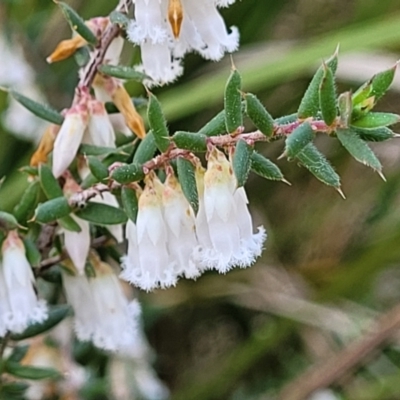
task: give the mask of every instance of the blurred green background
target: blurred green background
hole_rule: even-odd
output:
[[[175,289],[138,294],[143,305],[146,334],[155,351],[155,366],[159,376],[168,384],[173,400],[266,399],[300,399],[302,379],[291,389],[284,389],[311,366],[324,365],[354,340],[367,334],[369,324],[400,302],[400,143],[396,140],[372,145],[382,162],[387,182],[383,182],[376,173],[352,160],[337,141],[321,135],[316,144],[333,164],[342,178],[342,188],[348,198],[344,201],[334,190],[323,185],[298,164],[276,159],[282,152],[282,142],[258,145],[259,150],[278,164],[292,185],[266,181],[252,174],[246,187],[255,224],[267,227],[268,237],[263,257],[249,270],[234,270],[225,276],[209,273],[194,282],[181,281]],[[400,54],[400,0],[243,0],[222,11],[228,26],[237,25],[241,33],[241,50],[232,57],[243,76],[244,89],[256,93],[274,117],[294,113],[314,71],[323,58],[329,57],[340,43],[338,90],[343,91],[356,88],[374,73],[392,66]],[[47,66],[45,59],[60,40],[70,36],[69,28],[53,2],[41,0],[0,0],[0,22],[4,35],[21,45],[25,57],[33,69],[36,84],[46,100],[58,109],[69,106],[77,79],[77,69],[73,59]],[[222,108],[223,88],[230,69],[229,56],[218,64],[205,61],[195,54],[185,58],[185,74],[177,83],[155,91],[162,102],[172,131],[182,129],[194,132]],[[314,395],[313,399],[400,399],[400,336],[392,335],[391,342],[371,344],[372,355],[337,379],[329,381],[329,389]],[[11,210],[24,189],[25,177],[16,170],[26,163],[34,148],[31,142],[17,137],[0,123],[0,178],[6,176],[6,180],[0,192],[0,208]],[[86,18],[106,14],[115,6],[114,2],[73,0],[68,2]],[[378,110],[400,112],[400,80],[396,80],[391,91],[378,105]],[[129,64],[139,57],[131,46],[126,46],[121,62]],[[143,88],[134,83],[128,85],[131,95],[143,95]],[[8,98],[0,91],[0,109],[6,109]],[[246,120],[246,131],[253,128]]]

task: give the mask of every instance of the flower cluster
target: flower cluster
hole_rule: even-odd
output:
[[[19,333],[26,329],[29,324],[42,322],[47,318],[48,312],[47,306],[45,302],[37,298],[34,287],[34,278],[31,267],[26,257],[24,244],[19,237],[17,231],[10,231],[2,244],[2,260],[0,257],[0,336],[4,336],[7,331]]]
[[[235,2],[232,0],[221,1],[215,0],[135,0],[135,18],[128,27],[127,32],[129,40],[141,47],[142,69],[151,79],[148,85],[164,84],[172,81],[183,73],[181,62],[182,56],[191,51],[196,51],[206,59],[215,60],[221,59],[225,52],[232,52],[238,49],[239,35],[237,27],[230,27],[232,32],[228,33],[223,19],[216,8],[223,7]]]
[[[197,180],[199,199],[199,209],[196,217],[171,169],[164,184],[152,172],[147,176],[145,187],[139,198],[139,209],[136,224],[129,220],[126,229],[126,235],[128,242],[128,254],[123,260],[123,270],[121,277],[147,291],[157,288],[163,288],[175,285],[179,277],[196,278],[205,270],[215,269],[221,273],[225,273],[235,266],[243,268],[250,266],[261,253],[266,236],[264,228],[259,226],[258,233],[253,234],[252,221],[247,206],[247,198],[243,188],[238,188],[231,164],[223,153],[214,147],[209,154],[207,171],[197,165]]]

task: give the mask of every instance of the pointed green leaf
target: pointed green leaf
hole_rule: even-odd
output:
[[[131,21],[126,14],[116,11],[112,11],[109,16],[110,20],[113,24],[117,24],[122,27],[125,28],[129,25],[130,21]]]
[[[40,271],[40,277],[46,281],[52,283],[60,284],[62,283],[61,272],[61,268],[59,265],[55,265],[50,268],[46,269]]]
[[[357,134],[357,133],[350,129],[338,129],[336,133],[338,138],[341,143],[352,156],[359,162],[365,165],[370,167],[379,172],[381,172],[382,168],[381,164],[373,152],[369,147]]]
[[[243,123],[241,100],[241,76],[239,72],[235,69],[233,69],[229,77],[225,87],[224,102],[226,131],[229,133],[235,133],[239,127],[242,127]]]
[[[244,186],[247,180],[248,176],[251,166],[251,157],[253,152],[253,148],[246,143],[243,139],[240,139],[236,145],[232,163],[234,172],[237,180],[238,187]]]
[[[336,90],[335,86],[334,77],[331,69],[325,64],[323,64],[323,76],[320,85],[319,89],[319,93],[320,107],[323,119],[329,127],[334,121],[337,115],[336,96]]]
[[[390,129],[386,127],[373,128],[371,129],[355,127],[352,126],[351,128],[363,141],[379,142],[394,138],[395,136],[394,132]]]
[[[47,223],[52,222],[58,219],[66,216],[70,214],[72,210],[69,205],[68,200],[64,197],[57,197],[59,198],[54,198],[44,203],[40,204],[35,211],[34,217],[34,221],[41,223]]]
[[[274,131],[274,120],[265,108],[259,99],[253,94],[248,93],[244,95],[246,106],[246,113],[254,124],[257,129],[261,132],[268,137],[272,136]]]
[[[24,340],[29,338],[34,337],[47,331],[51,329],[59,323],[71,313],[71,307],[68,305],[62,304],[64,305],[54,305],[49,307],[48,316],[46,320],[40,323],[35,323],[30,325],[21,333],[11,333],[10,339],[15,341]]]
[[[9,94],[17,101],[27,109],[40,118],[41,118],[57,125],[61,125],[64,121],[64,117],[56,110],[47,105],[42,104],[31,99],[14,90],[8,90]]]
[[[104,64],[97,69],[102,73],[106,75],[126,80],[134,80],[142,83],[144,79],[148,79],[148,76],[145,74],[132,67],[119,65],[117,66]]]
[[[338,105],[340,118],[340,122],[343,127],[347,127],[349,126],[351,122],[352,110],[352,106],[351,93],[349,92],[345,92],[340,95],[338,99]]]
[[[297,113],[293,113],[293,114],[288,115],[277,118],[274,120],[274,124],[277,125],[284,125],[296,122],[297,120],[298,122],[298,117]]]
[[[100,181],[104,181],[108,178],[109,174],[108,169],[99,159],[93,156],[88,156],[87,159],[88,165],[90,170],[94,177]]]
[[[142,180],[145,176],[142,165],[135,163],[124,165],[115,169],[111,174],[111,178],[116,181],[122,184],[126,184],[137,181]]]
[[[28,389],[30,385],[24,382],[18,381],[20,382],[17,382],[3,383],[0,390],[0,396],[3,396],[3,399],[12,400],[21,400],[26,399],[25,394],[26,390]]]
[[[35,181],[31,182],[28,187],[23,194],[20,201],[14,208],[13,213],[18,222],[23,224],[32,217],[37,204],[39,200],[39,195],[41,190],[39,181],[35,180]]]
[[[271,180],[283,181],[284,177],[281,171],[278,166],[262,155],[254,151],[251,156],[251,169],[257,174],[264,178]]]
[[[167,126],[160,102],[158,100],[151,92],[149,95],[148,114],[148,118],[151,130],[152,129],[156,145],[161,152],[165,152],[168,148],[170,143],[169,138],[169,134]]]
[[[157,150],[157,147],[155,141],[154,136],[152,131],[149,131],[145,137],[140,143],[133,157],[133,163],[143,164],[153,158]]]
[[[30,346],[28,345],[23,345],[19,346],[15,346],[11,354],[8,358],[8,361],[15,362],[20,362],[25,356]]]
[[[27,236],[23,240],[24,245],[27,259],[28,259],[30,265],[35,268],[39,266],[41,261],[42,256],[35,243],[31,238]]]
[[[116,148],[108,147],[104,147],[86,144],[81,144],[79,148],[78,153],[83,155],[90,156],[103,156],[116,152],[117,150]]]
[[[82,68],[87,65],[90,60],[90,55],[89,46],[85,46],[78,48],[74,53],[74,59],[76,63],[79,68]]]
[[[377,74],[373,77],[371,82],[372,84],[372,94],[378,101],[384,95],[389,88],[393,81],[397,67],[397,62],[394,66],[384,71]]]
[[[17,229],[19,226],[18,222],[14,215],[11,214],[3,211],[0,211],[0,229],[5,230],[5,231]]]
[[[203,134],[209,137],[216,136],[224,134],[226,134],[225,115],[225,110],[222,110],[216,115],[205,125],[198,131],[199,134]]]
[[[299,119],[304,119],[309,117],[313,117],[317,116],[319,109],[320,103],[319,94],[319,90],[321,82],[323,78],[324,72],[323,67],[321,65],[313,77],[301,101],[297,114]],[[337,50],[331,58],[327,60],[326,64],[330,69],[333,75],[335,74],[337,68],[338,60],[338,52]]]
[[[177,131],[173,136],[173,140],[178,148],[192,151],[197,152],[203,152],[207,151],[207,136],[202,134],[182,131]]]
[[[195,168],[191,162],[183,158],[179,157],[177,160],[178,177],[184,194],[196,215],[198,211],[199,202],[197,189],[195,175]]]
[[[121,191],[121,198],[123,207],[129,219],[136,223],[137,216],[138,212],[138,197],[136,191],[132,189],[127,187],[123,187]]]
[[[291,134],[287,136],[285,143],[285,149],[284,153],[288,159],[292,159],[296,157],[306,146],[314,140],[315,134],[311,126],[308,122],[304,122],[295,129]]]
[[[310,142],[301,152],[297,154],[297,158],[301,163],[305,167],[318,179],[322,182],[327,185],[332,186],[339,190],[340,186],[340,178],[323,154],[319,152],[317,148]]]
[[[61,377],[60,373],[54,369],[29,366],[21,365],[18,363],[10,361],[6,361],[5,366],[5,371],[14,376],[25,379],[33,380],[52,379],[56,379]]]
[[[400,122],[400,115],[391,113],[375,112],[370,112],[363,117],[352,122],[353,126],[364,128],[376,128],[380,127],[389,126]]]
[[[39,165],[39,173],[40,183],[44,193],[48,199],[52,199],[63,196],[63,192],[57,180],[54,176],[50,168],[44,164]]]
[[[112,225],[124,223],[127,221],[127,217],[125,213],[122,209],[118,208],[108,205],[100,203],[93,202],[89,202],[84,209],[79,210],[75,214],[80,218],[98,225]]]
[[[64,15],[72,30],[76,32],[81,36],[89,43],[93,45],[97,45],[97,39],[95,35],[91,30],[86,24],[84,20],[80,17],[76,11],[72,9],[69,5],[63,2],[57,2],[61,9]]]
[[[68,215],[61,218],[57,219],[58,224],[65,229],[70,231],[77,232],[81,232],[81,228],[78,224],[72,217]]]

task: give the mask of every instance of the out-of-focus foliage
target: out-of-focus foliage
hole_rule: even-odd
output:
[[[387,182],[383,182],[373,171],[355,162],[337,141],[324,136],[317,139],[317,145],[332,162],[342,178],[342,188],[348,199],[343,199],[295,163],[277,162],[291,186],[264,180],[252,173],[246,185],[256,225],[264,224],[268,231],[267,245],[262,258],[252,268],[223,276],[210,273],[195,282],[180,282],[175,289],[139,295],[144,307],[145,331],[156,353],[156,370],[170,387],[173,399],[187,400],[196,399],[273,399],[296,377],[318,362],[323,363],[354,339],[362,336],[365,328],[372,320],[398,303],[400,298],[400,144],[395,139],[385,143],[372,144],[382,163]],[[341,59],[337,75],[339,90],[355,89],[374,72],[390,67],[400,54],[400,0],[361,0],[241,0],[225,11],[227,25],[237,25],[241,32],[241,49],[232,58],[243,76],[244,89],[256,93],[274,117],[295,112],[316,66],[340,44]],[[36,0],[7,0],[0,3],[0,23],[5,35],[21,44],[25,56],[35,72],[37,87],[50,104],[58,109],[69,106],[77,76],[73,59],[49,66],[44,61],[56,43],[70,35],[69,27],[53,3]],[[230,69],[229,59],[217,64],[206,63],[194,54],[185,60],[185,76],[175,84],[156,90],[173,130],[196,131],[213,115],[221,109],[223,88]],[[340,380],[334,382],[332,395],[339,399],[399,399],[400,354],[398,341],[378,349],[374,356]],[[11,210],[25,188],[25,177],[15,170],[27,162],[33,148],[29,142],[17,138],[0,123],[0,177],[7,177],[2,190],[7,189],[7,196],[0,198],[0,208]],[[106,379],[106,360],[91,348],[77,355],[77,361],[97,371],[92,374],[99,379]],[[85,17],[107,14],[115,4],[106,2],[75,0],[68,2]],[[376,110],[398,113],[400,105],[400,86],[397,82]],[[278,143],[264,144],[263,153],[275,162],[282,149]],[[135,50],[126,45],[122,63],[127,66],[138,57]],[[129,88],[132,95],[143,93],[143,87],[133,82]],[[99,399],[97,392],[87,390],[84,399]],[[5,94],[0,92],[0,109],[8,102]],[[371,72],[369,68],[383,59],[387,62]]]

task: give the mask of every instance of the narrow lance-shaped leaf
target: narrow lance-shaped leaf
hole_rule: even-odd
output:
[[[138,197],[136,191],[132,189],[127,187],[123,187],[121,191],[121,198],[123,207],[129,219],[136,223],[137,216],[138,212]]]
[[[289,159],[293,159],[310,143],[314,140],[315,134],[309,122],[305,122],[300,125],[286,138],[284,155]]]
[[[149,93],[148,116],[150,127],[152,129],[156,145],[161,152],[165,152],[168,148],[170,143],[169,138],[169,134],[167,126],[164,115],[162,110],[161,105],[156,97],[151,93]]]
[[[225,110],[222,110],[216,115],[205,125],[198,131],[199,134],[203,134],[210,137],[215,136],[221,135],[226,133],[225,116]]]
[[[351,122],[352,110],[352,105],[351,94],[350,92],[341,93],[338,99],[338,105],[340,118],[340,122],[341,126],[345,127],[349,126]]]
[[[315,74],[312,79],[301,101],[297,114],[299,119],[304,119],[310,117],[315,117],[319,110],[320,101],[319,100],[319,88],[324,74],[323,67],[324,66],[320,66]],[[334,54],[331,58],[327,60],[325,64],[329,67],[334,75],[336,71],[338,62],[338,48]]]
[[[133,157],[133,163],[142,164],[152,159],[157,151],[157,147],[155,141],[154,136],[152,131],[149,131],[145,137],[139,144],[137,149]]]
[[[296,112],[292,114],[276,118],[274,121],[274,124],[279,125],[283,125],[293,123],[297,121],[298,120],[298,116]]]
[[[381,164],[373,152],[369,147],[357,134],[357,133],[350,129],[337,129],[337,136],[340,142],[353,157],[359,162],[374,169],[381,174],[382,168]]]
[[[271,180],[281,181],[285,181],[284,177],[281,171],[278,166],[260,154],[254,151],[251,156],[251,167],[252,171],[264,178]]]
[[[31,182],[28,187],[24,192],[18,204],[14,207],[13,213],[15,217],[19,223],[24,223],[33,216],[34,210],[39,200],[39,195],[41,190],[39,181],[35,180],[36,181]]]
[[[353,126],[364,128],[376,128],[380,127],[389,126],[400,122],[400,115],[391,113],[375,112],[370,112],[363,117],[352,122]]]
[[[98,203],[93,202],[89,202],[84,209],[79,210],[75,214],[80,218],[99,225],[112,225],[124,223],[127,221],[127,217],[125,213],[122,209],[114,207],[109,205]]]
[[[184,194],[196,214],[198,213],[199,202],[197,189],[195,175],[195,168],[191,162],[181,157],[177,159],[177,163],[178,177]]]
[[[8,93],[17,101],[27,109],[40,118],[41,118],[57,125],[61,125],[64,121],[64,117],[56,110],[47,105],[40,103],[29,98],[14,90],[9,90]]]
[[[111,178],[116,181],[122,184],[127,184],[133,182],[138,181],[144,178],[144,174],[142,165],[135,163],[131,163],[133,164],[124,165],[115,169],[111,174]]]
[[[47,331],[54,327],[71,313],[71,307],[68,305],[53,305],[55,306],[50,306],[47,319],[40,323],[35,323],[30,325],[21,333],[11,333],[10,339],[15,341],[24,340],[29,338],[34,337]]]
[[[97,158],[93,156],[88,156],[87,159],[89,168],[94,177],[96,177],[99,181],[103,181],[107,179],[109,175],[108,168]]]
[[[44,368],[29,366],[22,365],[18,363],[10,361],[5,362],[5,371],[14,376],[25,379],[36,380],[48,379],[53,378],[53,379],[58,378],[61,376],[59,372],[54,369],[48,368]]]
[[[81,228],[78,224],[70,215],[62,217],[58,219],[57,220],[57,221],[61,227],[67,230],[75,232],[81,232]]]
[[[63,192],[57,180],[54,176],[50,168],[44,164],[39,165],[39,173],[40,183],[42,187],[43,191],[48,199],[52,199],[63,196]]]
[[[0,229],[7,230],[5,231],[17,229],[19,226],[18,222],[14,215],[11,214],[7,212],[1,211],[0,212]]]
[[[237,180],[238,187],[244,186],[247,180],[248,176],[251,166],[251,156],[253,152],[253,148],[246,143],[242,138],[237,142],[232,162],[234,172]]]
[[[118,149],[110,147],[104,147],[86,144],[81,144],[81,145],[78,150],[78,153],[83,155],[90,156],[104,156],[111,153],[115,153]]]
[[[261,132],[268,137],[272,136],[274,129],[274,120],[265,108],[259,99],[253,94],[248,93],[244,95],[246,107],[246,113],[254,124],[257,129]]]
[[[336,91],[333,73],[329,67],[325,64],[323,64],[323,76],[320,85],[319,91],[320,107],[323,119],[329,127],[334,121],[337,115],[336,96]]]
[[[33,218],[35,222],[43,223],[47,223],[52,222],[60,218],[67,216],[71,213],[72,209],[69,205],[68,200],[64,197],[59,197],[47,201],[47,202],[40,204],[35,211],[35,214]]]
[[[392,130],[386,127],[372,128],[373,129],[361,128],[352,126],[351,128],[353,132],[355,132],[361,139],[365,141],[378,142],[385,141],[392,138],[396,137],[396,136]]]
[[[119,66],[110,65],[102,65],[97,69],[103,74],[121,79],[132,80],[139,81],[137,82],[142,82],[143,80],[148,78],[148,76],[132,67],[117,65]]]
[[[197,133],[178,131],[173,136],[173,140],[178,148],[192,151],[197,152],[203,152],[207,151],[207,136]]]
[[[15,346],[11,354],[8,358],[8,361],[16,362],[20,362],[25,356],[30,346],[28,345],[22,345],[18,346]]]
[[[239,72],[235,69],[233,69],[229,77],[225,87],[224,102],[226,131],[229,133],[235,133],[239,127],[243,125],[242,111],[241,100],[241,76]]]
[[[40,265],[41,259],[41,254],[37,247],[35,243],[31,238],[27,236],[23,240],[24,245],[27,259],[28,259],[29,263],[32,267],[37,267]]]
[[[57,2],[61,9],[72,30],[76,31],[79,35],[83,37],[87,42],[93,45],[97,45],[97,39],[95,35],[86,24],[84,20],[80,17],[76,11],[72,9],[69,5],[63,2]]]
[[[319,152],[317,148],[310,142],[297,156],[297,158],[301,163],[305,167],[318,179],[322,182],[327,185],[332,186],[337,189],[340,193],[340,178],[323,154]]]

